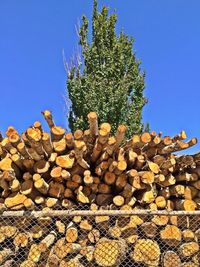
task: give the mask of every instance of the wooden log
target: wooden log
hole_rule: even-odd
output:
[[[135,188],[128,183],[127,183],[124,188],[122,192],[120,193],[122,197],[129,199],[132,198],[133,194],[136,190]]]
[[[164,252],[162,260],[163,264],[163,267],[182,267],[181,262],[181,260],[179,256],[176,252],[172,251],[169,250],[169,251]]]
[[[138,156],[136,152],[131,149],[128,151],[128,166],[129,168],[133,168],[134,165],[136,161],[137,157]]]
[[[61,177],[65,180],[69,180],[71,176],[71,173],[66,170],[63,169],[61,172]]]
[[[112,266],[110,267],[118,266],[125,256],[127,246],[125,241],[123,239],[117,240],[111,240],[104,238],[103,238],[99,240],[95,246],[94,254],[94,258],[97,265],[98,263],[98,266]]]
[[[34,163],[35,163],[33,159],[23,159],[23,161],[22,162],[26,169],[26,171],[30,172],[31,173],[35,172],[34,171],[33,169]]]
[[[17,233],[17,227],[9,225],[4,225],[0,227],[0,231],[4,236],[5,238],[9,238],[14,237]]]
[[[136,168],[134,169],[141,170],[145,164],[145,159],[143,155],[138,155],[136,160],[135,165],[134,167]]]
[[[35,151],[38,155],[44,155],[44,151],[42,147],[42,143],[41,140],[42,136],[40,131],[39,129],[29,128],[28,128],[26,132],[26,136],[31,146]]]
[[[185,262],[180,266],[183,267],[197,267],[200,265],[196,263],[189,261],[191,262]]]
[[[3,158],[0,162],[0,170],[5,171],[14,171],[12,161],[10,158],[6,157],[7,158]]]
[[[78,237],[78,230],[72,221],[67,227],[66,232],[66,233],[65,237],[67,242],[70,243],[75,243],[77,241]]]
[[[168,221],[169,221],[169,217],[165,215],[159,215],[161,216],[157,215],[154,215],[152,219],[152,222],[159,226],[163,226],[167,225]]]
[[[2,267],[10,267],[14,265],[14,259],[9,259],[5,261],[1,266]],[[20,264],[20,266],[21,266],[21,265]]]
[[[101,144],[97,143],[94,145],[94,146],[91,158],[91,161],[94,162],[98,159],[102,151],[103,147]]]
[[[48,172],[48,171],[50,167],[50,163],[48,161],[44,160],[41,160],[37,161],[34,165],[34,170],[36,173],[43,174],[47,172]]]
[[[48,192],[49,196],[56,198],[61,198],[63,195],[65,190],[64,185],[57,182],[52,181],[52,182],[49,183],[49,188]]]
[[[193,211],[195,211],[196,207],[197,209],[197,205],[193,200],[187,199],[183,200],[176,200],[175,202],[175,206],[177,210]]]
[[[32,262],[37,263],[40,261],[41,254],[42,252],[40,246],[37,244],[32,244],[29,251],[27,260]]]
[[[119,192],[124,188],[127,183],[127,178],[125,174],[122,174],[118,176],[116,180],[115,187],[116,191]]]
[[[110,205],[112,202],[113,198],[112,194],[97,194],[95,201],[97,205],[102,206]]]
[[[104,127],[103,129],[101,124],[101,127],[98,133],[98,137],[97,142],[102,145],[108,144],[107,143],[109,138],[110,128],[110,126],[111,125],[107,124],[108,126],[106,129],[106,126],[104,122]],[[109,155],[106,151],[104,152],[108,155]],[[107,128],[109,128],[108,130]]]
[[[53,148],[50,137],[49,133],[43,132],[42,137],[42,144],[44,151],[48,154],[46,155],[51,155],[52,151],[53,153]]]
[[[177,226],[173,225],[167,225],[164,229],[160,231],[160,238],[169,246],[175,247],[179,245],[182,239],[182,235],[180,230]]]
[[[23,195],[27,195],[31,194],[31,193],[33,189],[33,182],[30,178],[29,180],[25,180],[21,185],[20,191]]]
[[[44,233],[44,229],[40,227],[42,226],[38,225],[35,225],[33,226],[32,226],[29,233],[31,237],[31,238],[36,239],[38,239],[42,237]]]
[[[5,200],[5,204],[7,208],[11,209],[19,205],[22,205],[23,207],[24,201],[28,198],[25,195],[18,193],[13,196],[7,197]]]
[[[6,136],[8,137],[13,134],[16,133],[17,135],[17,131],[13,126],[9,126],[6,131]]]
[[[74,147],[74,138],[72,133],[67,133],[65,136],[66,142],[68,149],[73,149]]]
[[[191,186],[187,186],[185,187],[184,198],[187,199],[192,200],[193,199],[197,196],[198,192],[198,191],[195,187]]]
[[[7,151],[8,152],[13,148],[14,148],[10,142],[8,138],[3,138],[2,142],[1,140],[1,145],[2,149]]]
[[[118,195],[113,198],[113,203],[118,207],[119,207],[123,206],[125,201],[123,196]]]
[[[58,220],[57,219],[55,224],[57,229],[57,231],[61,234],[65,234],[66,229],[65,225],[62,221]]]
[[[66,150],[66,139],[64,138],[61,139],[57,141],[54,141],[53,144],[53,148],[55,152],[59,155],[64,154]]]
[[[9,187],[12,192],[18,192],[19,191],[21,186],[20,187],[20,183],[19,180],[15,178],[15,179],[9,182]]]
[[[34,183],[35,188],[41,193],[45,195],[46,195],[49,189],[49,184],[42,178],[41,178],[36,181]]]
[[[150,171],[141,171],[143,172],[138,172],[138,174],[141,178],[141,181],[145,184],[152,184],[154,181],[154,172]]]
[[[176,181],[175,177],[171,174],[170,174],[166,176],[164,181],[159,183],[161,184],[160,185],[163,187],[167,187],[175,184],[176,182]]]
[[[125,131],[126,133],[127,127],[124,125],[119,125],[117,129],[117,131],[115,137],[116,140],[115,149],[119,147],[119,146],[122,142],[125,136]]]
[[[27,260],[23,261],[20,265],[20,267],[36,267],[36,264],[31,260]]]
[[[46,110],[40,113],[44,114],[43,115],[45,119],[48,124],[50,129],[56,125],[54,124],[51,112],[48,110]]]
[[[111,187],[109,185],[102,183],[101,182],[98,186],[98,192],[102,194],[110,194],[111,192]]]
[[[148,161],[148,166],[151,171],[156,174],[158,174],[160,170],[159,166],[155,163],[150,161]]]
[[[88,119],[90,128],[90,132],[92,136],[97,136],[98,134],[98,118],[96,112],[91,112],[87,115]]]
[[[24,202],[25,203],[23,203],[25,208],[28,210],[34,210],[35,206],[35,205],[31,198],[27,198]]]
[[[141,226],[141,228],[147,238],[153,238],[151,239],[155,238],[156,235],[158,231],[158,229],[157,225],[152,222],[144,222]]]
[[[57,198],[49,197],[48,196],[45,200],[45,206],[50,208],[55,207],[53,208],[59,207],[59,203],[60,204]]]
[[[29,236],[27,234],[23,233],[18,233],[15,237],[13,241],[14,244],[17,249],[21,247],[23,248],[27,247],[29,239]]]
[[[81,186],[79,186],[77,194],[77,200],[81,203],[85,204],[90,203],[89,198],[86,196],[85,195],[82,190],[83,190],[83,187]]]
[[[9,248],[3,248],[0,252],[0,264],[2,265],[10,256],[14,255],[14,252]]]
[[[97,229],[93,229],[88,233],[88,237],[87,235],[89,241],[94,244],[95,244],[99,241],[100,237],[100,231]]]
[[[182,236],[184,240],[184,241],[189,242],[194,241],[196,238],[195,234],[192,230],[188,229],[186,229],[182,232]]]
[[[181,245],[180,244],[179,251],[180,255],[185,258],[186,257],[190,257],[194,255],[195,253],[199,252],[199,244],[196,242],[187,242],[189,243],[185,243]]]
[[[194,181],[198,180],[198,175],[195,173],[191,173],[183,172],[185,173],[180,173],[174,177],[176,178],[176,181],[180,182],[186,181],[190,182],[188,181]]]
[[[72,267],[70,266],[77,267],[84,267],[83,264],[81,264],[80,260],[79,262],[80,255],[77,255],[76,257],[66,261],[67,260],[62,260],[60,263],[59,267]]]
[[[65,133],[65,129],[59,126],[55,126],[51,127],[51,137],[52,141],[58,141],[60,140],[64,137]]]
[[[61,167],[67,169],[71,169],[73,167],[74,163],[74,158],[73,158],[68,155],[61,155],[63,156],[58,156],[56,159],[56,164]]]
[[[16,148],[19,143],[20,143],[21,139],[19,134],[18,133],[15,133],[11,134],[8,138],[8,139],[12,146]]]
[[[28,153],[31,157],[33,160],[38,161],[42,160],[42,156],[37,153],[34,148],[30,147],[31,148],[27,148]]]
[[[147,266],[159,266],[159,262],[161,253],[160,250],[159,246],[156,241],[154,241],[150,239],[140,239],[138,240],[137,240],[133,251],[130,255],[132,260],[136,262],[141,264],[145,264]]]

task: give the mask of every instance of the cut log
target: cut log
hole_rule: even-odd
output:
[[[100,237],[100,233],[98,229],[92,229],[88,234],[88,239],[91,243],[95,244],[99,241]]]
[[[150,239],[139,239],[138,241],[137,239],[135,246],[134,245],[134,250],[130,255],[132,260],[133,260],[138,263],[143,264],[147,265],[145,266],[150,266],[154,267],[159,266],[160,254],[161,254],[159,246],[156,241],[154,241]]]
[[[70,243],[75,243],[77,241],[78,237],[78,232],[77,228],[72,224],[74,223],[70,223],[67,228],[65,237],[67,242]]]
[[[162,230],[161,230],[160,234],[160,238],[168,245],[174,247],[175,247],[179,245],[182,238],[182,235],[180,230],[177,226],[173,225],[168,225]]]
[[[22,248],[27,247],[29,239],[28,235],[24,233],[20,233],[16,235],[13,241],[14,244],[17,248],[22,247]]]
[[[143,231],[147,238],[151,238],[153,239],[156,235],[158,231],[158,227],[152,222],[144,222],[141,226],[142,231]]]
[[[54,124],[51,112],[48,110],[46,110],[40,113],[44,114],[43,115],[45,119],[49,126],[49,128],[51,128],[55,126],[55,124]]]
[[[194,241],[196,238],[195,233],[189,229],[185,229],[182,233],[182,234],[184,241],[189,242]]]
[[[69,169],[73,167],[74,163],[74,158],[72,158],[68,155],[64,155],[62,156],[58,156],[56,159],[56,164],[61,167],[67,169]]]
[[[98,135],[98,120],[96,112],[90,112],[87,117],[88,117],[89,124],[90,128],[90,131],[91,135],[96,136]]]
[[[181,262],[181,260],[179,256],[176,252],[172,251],[166,251],[163,255],[163,267],[182,267]]]
[[[182,244],[179,248],[180,255],[183,257],[188,257],[192,256],[197,252],[199,251],[199,244],[196,242],[190,242]]]
[[[52,151],[53,153],[53,148],[50,137],[49,133],[43,132],[42,137],[42,145],[45,152],[49,155],[51,155]]]
[[[123,196],[117,195],[119,196],[115,196],[113,199],[113,203],[117,206],[119,207],[123,206],[125,201]]]
[[[48,192],[49,196],[56,198],[61,198],[63,195],[65,190],[64,185],[57,182],[52,181],[52,182],[49,183],[49,188]]]
[[[156,196],[155,202],[159,210],[160,209],[164,209],[166,207],[167,203],[164,197],[162,196],[158,196],[157,198]]]
[[[59,126],[52,126],[51,129],[51,137],[53,141],[58,141],[62,139],[65,134],[65,129]]]
[[[195,211],[196,207],[197,209],[197,205],[193,200],[187,199],[183,200],[176,200],[175,205],[177,210],[193,211]]]
[[[11,256],[15,254],[14,253],[10,248],[4,248],[0,250],[0,264],[2,265],[5,261],[6,260]]]
[[[164,215],[158,216],[159,215],[155,215],[154,217],[153,215],[152,222],[154,223],[158,226],[163,226],[167,225],[168,221],[169,221],[169,217]]]
[[[97,243],[95,247],[94,253],[94,257],[95,261],[98,265],[99,266],[109,266],[111,267],[118,266],[125,256],[127,246],[125,241],[121,239],[119,240],[110,240],[105,238],[101,238]]]
[[[46,195],[49,189],[49,184],[42,178],[39,179],[34,182],[34,184],[35,188],[40,192],[45,195]]]
[[[34,164],[34,171],[37,173],[42,174],[48,172],[48,171],[50,167],[50,165],[48,161],[42,160],[40,160]]]
[[[91,231],[93,227],[92,226],[88,221],[89,220],[84,219],[86,220],[83,220],[81,221],[79,227],[80,225],[80,229],[88,231]]]
[[[7,197],[5,200],[5,204],[7,208],[11,208],[11,209],[17,206],[22,205],[23,207],[24,201],[28,198],[25,195],[18,193],[13,196]]]
[[[33,189],[33,181],[31,179],[27,179],[29,180],[25,180],[21,185],[21,187],[20,191],[23,195],[27,195],[31,194],[31,193]]]
[[[56,232],[52,231],[43,239],[42,240],[39,245],[41,250],[42,250],[42,252],[46,251],[49,247],[53,245],[55,241],[57,236]]]
[[[57,141],[54,141],[53,143],[53,147],[55,152],[59,154],[58,155],[64,154],[64,153],[66,150],[66,139],[64,138],[61,139]]]

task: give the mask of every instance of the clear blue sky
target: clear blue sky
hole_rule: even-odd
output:
[[[57,125],[67,126],[67,122],[64,98],[66,77],[63,65],[62,50],[63,48],[68,62],[77,48],[77,37],[75,27],[83,13],[90,17],[92,12],[92,0],[0,0],[0,94],[1,98],[0,107],[0,129],[4,132],[9,125],[13,125],[21,132],[36,120],[43,120],[40,112],[45,109],[49,109],[53,112]],[[135,38],[135,49],[138,58],[142,59],[142,67],[146,72],[146,95],[149,99],[149,103],[145,108],[143,113],[144,121],[150,123],[152,130],[161,131],[166,135],[173,135],[184,129],[188,133],[188,137],[197,136],[200,140],[200,14],[200,0],[167,0],[163,1],[157,0],[100,0],[99,5],[105,4],[110,6],[112,11],[115,7],[118,14],[118,29],[123,28],[127,33]],[[197,145],[191,152],[200,150],[200,145]]]

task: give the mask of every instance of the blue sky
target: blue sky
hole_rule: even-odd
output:
[[[63,126],[67,125],[66,109],[64,100],[65,92],[66,74],[63,66],[62,49],[64,49],[67,62],[77,49],[77,36],[75,28],[83,13],[91,18],[92,8],[92,0],[42,0],[0,0],[0,94],[1,98],[0,109],[0,128],[3,133],[9,125],[15,126],[21,133],[36,120],[44,121],[40,113],[43,109],[49,109],[53,112],[56,123]],[[98,5],[107,4],[113,11],[115,7],[118,15],[117,30],[123,28],[125,32],[135,38],[134,48],[138,58],[142,60],[142,67],[146,74],[146,86],[145,95],[149,98],[149,103],[145,108],[143,114],[144,121],[150,123],[152,130],[161,131],[166,135],[173,135],[184,129],[190,138],[194,136],[200,138],[200,87],[199,83],[200,61],[200,0],[167,0],[163,1],[157,0],[100,0]],[[200,144],[189,150],[190,154],[200,150]]]

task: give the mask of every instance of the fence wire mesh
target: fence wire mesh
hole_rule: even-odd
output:
[[[199,251],[200,233],[200,213],[196,212],[168,212],[112,211],[105,210],[97,211],[63,211],[37,212],[30,213],[24,212],[4,212],[0,217],[0,266],[7,267],[11,266],[30,267],[81,267],[86,266],[93,267],[100,266],[141,267],[145,266],[152,267],[160,266],[169,267],[196,267],[200,266],[200,255]]]

